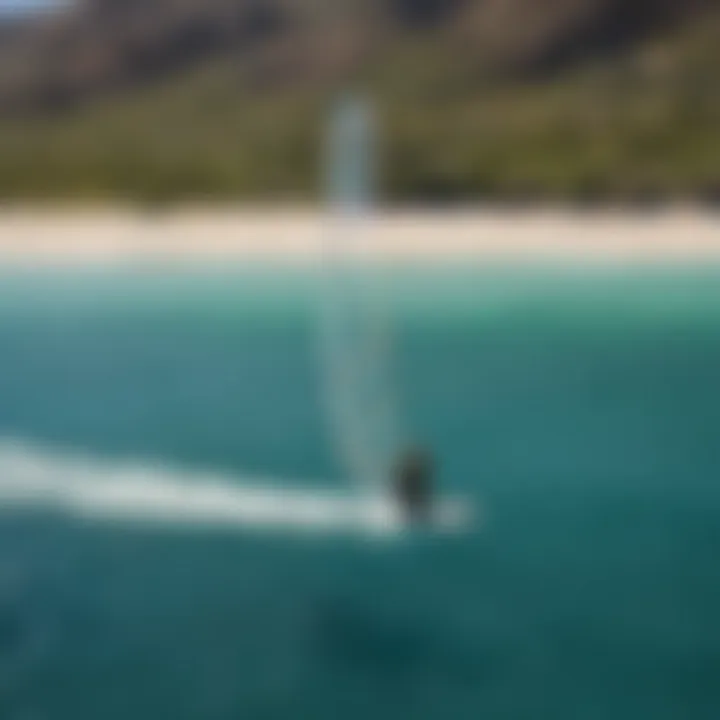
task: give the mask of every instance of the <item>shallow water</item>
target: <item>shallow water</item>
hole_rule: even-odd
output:
[[[173,718],[512,718],[717,718],[720,711],[720,522],[720,453],[715,436],[720,420],[720,269],[459,269],[405,271],[393,279],[392,303],[397,329],[395,371],[408,425],[438,453],[444,487],[484,505],[487,523],[472,533],[451,539],[415,535],[393,543],[236,530],[77,523],[42,507],[0,513],[0,716],[10,719]],[[298,487],[319,480],[343,484],[323,425],[317,353],[315,277],[301,271],[136,268],[120,270],[29,271],[0,278],[0,437],[22,439],[44,457],[72,451],[105,468],[133,459],[151,475],[169,467],[188,473],[214,471],[235,479],[273,477]]]

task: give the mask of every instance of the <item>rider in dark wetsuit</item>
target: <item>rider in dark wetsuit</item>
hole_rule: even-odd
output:
[[[434,473],[433,462],[428,453],[421,449],[413,449],[406,452],[400,459],[396,467],[394,475],[394,488],[397,499],[409,520],[415,522],[426,522],[430,521],[433,504],[433,489],[432,477]]]

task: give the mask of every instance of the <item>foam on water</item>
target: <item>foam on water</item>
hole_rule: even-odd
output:
[[[378,494],[359,495],[351,492],[340,492],[321,487],[301,488],[295,483],[269,478],[232,477],[219,474],[187,471],[158,463],[144,462],[116,462],[44,449],[24,442],[0,440],[0,505],[1,509],[38,508],[50,509],[85,521],[216,527],[264,530],[289,530],[319,533],[354,531],[385,535],[399,534],[406,526],[401,511],[391,497]],[[438,508],[433,525],[442,531],[458,531],[469,521],[468,509],[458,501],[443,501]]]

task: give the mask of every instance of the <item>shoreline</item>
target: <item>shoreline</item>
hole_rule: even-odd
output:
[[[462,262],[515,263],[691,263],[720,261],[720,216],[697,208],[671,208],[652,211],[540,209],[384,210],[363,221],[364,234],[359,246],[363,261],[399,264],[437,264]],[[22,206],[0,208],[0,268],[21,265],[114,264],[150,261],[160,263],[227,261],[287,265],[315,264],[321,260],[333,233],[343,233],[337,219],[317,210],[297,208],[185,207],[152,212],[129,208],[35,208]]]

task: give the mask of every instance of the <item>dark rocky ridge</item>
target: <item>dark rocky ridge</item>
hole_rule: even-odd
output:
[[[661,28],[670,27],[717,4],[717,0],[469,0],[346,0],[344,6],[333,0],[85,0],[66,11],[0,28],[0,112],[67,109],[87,100],[181,73],[212,56],[233,55],[250,67],[258,87],[286,82],[309,87],[345,76],[380,48],[401,44],[407,39],[431,42],[438,37],[449,38],[459,61],[497,77],[534,78],[556,73],[591,56],[609,54]]]

